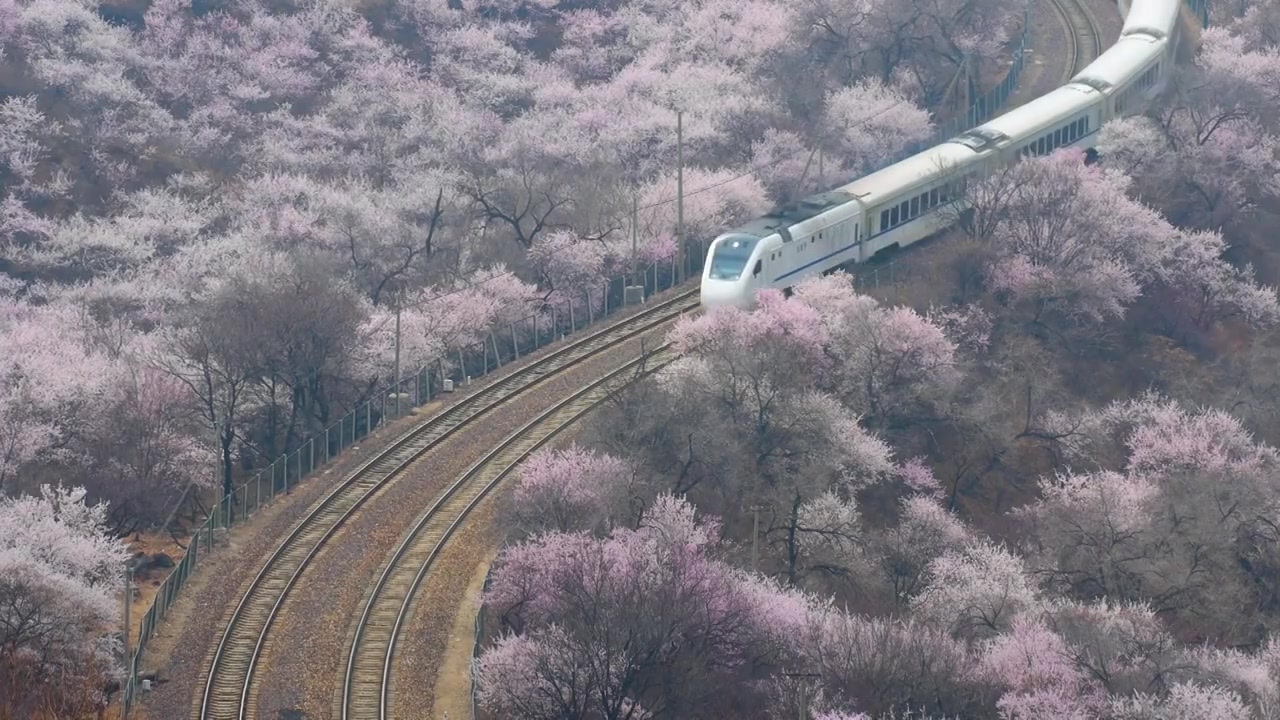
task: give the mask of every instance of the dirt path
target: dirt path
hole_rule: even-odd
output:
[[[470,717],[472,686],[470,672],[470,665],[474,650],[476,621],[482,602],[483,583],[498,551],[497,542],[494,546],[473,568],[472,578],[459,602],[443,659],[437,673],[434,693],[435,701],[431,716],[451,720],[462,720]]]

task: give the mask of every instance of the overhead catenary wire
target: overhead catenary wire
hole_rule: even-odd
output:
[[[362,343],[370,339],[395,319],[397,315],[405,310],[416,309],[455,295],[478,288],[499,279],[516,276],[514,271],[508,270],[474,282],[466,282],[453,289],[397,306],[396,311],[389,313],[374,325],[363,332],[356,342]],[[776,159],[771,161],[752,166],[742,173],[726,179],[715,182],[684,194],[685,198],[709,191],[752,175],[769,166],[778,163]],[[859,127],[908,101],[906,100],[898,100],[858,122]],[[677,201],[679,197],[670,197],[648,205],[637,207],[636,211],[654,208]],[[783,157],[782,159],[793,159],[812,150],[803,148],[799,151]],[[308,377],[308,382],[324,372],[323,367],[316,370]]]
[[[473,283],[468,283],[447,292],[400,306],[400,311],[421,307],[440,299],[473,289],[501,278],[515,275],[514,271],[506,271]],[[768,167],[777,163],[778,159],[752,166],[745,171],[732,177],[715,182],[683,194],[685,198],[709,191],[755,174]],[[903,99],[894,102],[860,121],[856,126],[863,126],[868,122],[904,104],[907,100]],[[677,201],[680,197],[676,196],[663,199],[653,203],[635,208],[636,211],[651,209]],[[365,339],[388,323],[395,316],[389,315],[377,325],[370,329]],[[790,160],[812,151],[803,147],[801,150],[785,156],[781,159]],[[550,252],[551,256],[563,250]]]

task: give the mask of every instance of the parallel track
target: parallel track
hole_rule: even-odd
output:
[[[1062,18],[1070,38],[1069,49],[1069,60],[1063,80],[1064,84],[1100,55],[1103,49],[1101,33],[1091,13],[1081,0],[1050,0]]]
[[[522,460],[642,373],[654,372],[674,359],[675,353],[665,344],[650,355],[632,361],[569,396],[511,435],[471,468],[419,518],[390,559],[369,598],[359,622],[349,657],[343,688],[342,720],[386,720],[389,716],[390,689],[397,642],[415,596],[446,542],[483,498],[516,468]]]
[[[658,304],[612,326],[586,336],[509,375],[415,427],[349,476],[298,524],[267,561],[236,608],[216,648],[198,713],[200,720],[245,720],[256,716],[251,692],[254,670],[269,631],[289,591],[327,540],[365,501],[387,485],[410,463],[447,437],[512,400],[526,390],[596,354],[658,326],[698,306],[698,290],[694,289]]]

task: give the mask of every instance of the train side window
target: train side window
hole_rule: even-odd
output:
[[[890,212],[889,210],[885,210],[881,212],[880,221],[880,227],[881,231],[888,229],[889,226]]]
[[[753,277],[759,276],[762,271],[762,259],[758,259],[755,264],[752,273]]]
[[[899,222],[899,210],[898,206],[894,206],[890,211],[890,226],[896,226]]]
[[[1077,138],[1077,126],[1074,121],[1069,125],[1068,132],[1069,141],[1074,142]]]
[[[935,207],[938,203],[939,199],[939,192],[937,188],[935,188],[930,191],[930,205]]]
[[[905,222],[909,217],[908,213],[910,204],[908,200],[905,200],[900,203],[899,208],[899,212],[901,221]]]
[[[911,198],[910,205],[910,217],[916,217],[919,213],[919,197]]]

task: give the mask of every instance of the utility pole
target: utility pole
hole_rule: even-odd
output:
[[[638,223],[637,192],[633,191],[631,215],[631,284],[635,286],[635,278],[637,267]]]
[[[826,186],[823,161],[823,151],[821,145],[819,145],[818,150],[818,191],[820,192],[824,190]]]
[[[220,518],[226,528],[231,525],[231,515],[233,511],[233,501],[228,499],[232,497],[233,488],[228,477],[226,467],[226,460],[224,456],[223,437],[221,425],[217,420],[215,415],[213,423],[215,434],[215,450],[218,481],[222,491],[220,502],[214,508],[215,517],[222,507],[226,506],[226,517]],[[213,527],[211,523],[210,529],[212,534]]]
[[[128,720],[128,693],[134,680],[134,669],[130,652],[130,620],[132,576],[132,567],[129,560],[125,560],[123,613],[123,640],[126,675],[121,688],[121,709],[120,716],[122,720]]]
[[[759,528],[759,513],[760,507],[756,504],[753,508],[753,525],[752,548],[752,555],[751,559],[753,572],[758,570],[758,550]]]
[[[682,111],[677,111],[677,153],[678,157],[677,180],[677,222],[676,237],[678,245],[678,259],[679,265],[677,273],[677,283],[683,282],[685,276],[686,252],[683,234],[683,153],[682,126]]]
[[[808,685],[813,679],[822,677],[819,673],[805,672],[807,673],[784,673],[784,677],[800,678],[798,708],[799,712],[798,716],[800,720],[809,720],[808,695]]]
[[[398,296],[396,300],[395,323],[395,339],[394,362],[395,388],[395,412],[396,418],[400,418],[400,393],[401,371],[400,361],[401,339],[401,303]]]

